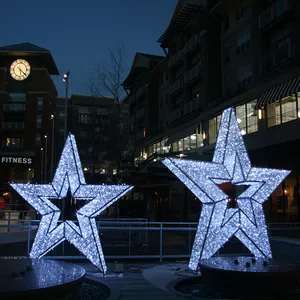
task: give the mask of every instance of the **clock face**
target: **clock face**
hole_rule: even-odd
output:
[[[19,60],[16,60],[11,64],[10,71],[11,76],[16,80],[21,81],[25,79],[29,76],[30,72],[31,69],[29,64],[26,60],[22,59],[17,59]]]

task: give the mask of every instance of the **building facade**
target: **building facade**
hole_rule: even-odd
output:
[[[136,154],[140,172],[155,167],[161,169],[160,158],[171,155],[202,160],[211,160],[220,122],[222,110],[234,105],[240,127],[253,164],[260,166],[291,169],[292,173],[272,195],[266,204],[266,213],[268,221],[300,221],[299,177],[300,173],[298,153],[300,117],[299,99],[300,75],[299,71],[300,47],[298,39],[299,27],[299,1],[291,0],[257,1],[253,0],[237,1],[233,0],[211,1],[179,1],[169,26],[158,40],[166,55],[160,64],[163,68],[157,70],[161,79],[157,92],[158,110],[157,126],[161,129],[158,134],[144,139]],[[197,208],[193,197],[178,181],[166,179],[169,185],[168,210],[179,218],[187,213],[190,217]],[[177,206],[175,214],[171,208]]]
[[[1,122],[0,141],[0,194],[5,196],[12,208],[17,207],[17,196],[10,189],[8,182],[37,182],[39,183],[48,181],[51,172],[52,160],[51,147],[52,149],[53,121],[54,107],[57,94],[55,86],[50,75],[58,75],[59,73],[50,51],[32,44],[25,43],[10,46],[0,47],[0,118]]]
[[[113,180],[117,174],[117,157],[120,153],[117,153],[117,143],[120,143],[119,138],[119,133],[120,129],[118,125],[118,104],[111,98],[82,95],[73,94],[67,101],[68,103],[67,133],[71,133],[75,135],[76,140],[84,172],[88,182],[92,182],[99,183]],[[58,161],[65,141],[64,133],[65,133],[65,98],[58,98],[56,108],[56,139],[57,149],[55,157]],[[128,119],[128,105],[124,102],[120,103],[122,119]],[[131,162],[131,158],[124,157],[122,161],[122,173],[125,173],[127,160]],[[124,131],[129,130],[128,127]]]

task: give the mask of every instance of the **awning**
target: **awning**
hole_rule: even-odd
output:
[[[195,133],[198,126],[198,124],[196,124],[194,125],[189,127],[182,130],[169,137],[166,143],[166,145],[169,145],[173,143],[174,142],[189,136]]]
[[[255,109],[259,109],[263,107],[268,104],[273,103],[283,98],[298,92],[300,85],[300,76],[299,76],[276,86],[262,93],[262,94],[258,100],[257,104],[255,108]]]

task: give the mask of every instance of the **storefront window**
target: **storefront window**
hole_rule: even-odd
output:
[[[257,101],[256,99],[245,104],[237,106],[236,109],[236,115],[242,135],[248,134],[254,132],[258,131],[258,116],[257,111],[255,108]]]
[[[268,127],[270,127],[274,126],[294,120],[300,117],[299,111],[297,114],[297,105],[299,109],[299,104],[297,104],[297,98],[295,94],[294,95],[286,97],[277,102],[271,103],[267,105],[267,121]],[[299,92],[298,94],[298,103],[299,101]]]
[[[185,137],[183,141],[184,141],[184,148],[185,150],[189,148],[190,148],[190,136],[186,137]]]
[[[178,151],[182,151],[184,149],[183,146],[184,146],[183,139],[182,139],[178,141]]]
[[[293,120],[297,119],[297,107],[296,96],[294,93],[294,95],[281,99],[282,118],[282,123],[288,122]]]
[[[174,152],[178,152],[179,151],[178,148],[179,150],[178,145],[178,141],[177,141],[173,143],[172,146],[172,151]]]
[[[219,115],[213,118],[209,119],[209,144],[214,144],[216,141],[217,136],[220,124],[221,119],[221,115]]]
[[[197,135],[196,133],[190,136],[190,147],[193,148],[197,148]]]

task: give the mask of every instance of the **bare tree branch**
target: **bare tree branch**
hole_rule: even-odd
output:
[[[125,73],[124,65],[126,56],[125,47],[118,44],[114,50],[110,49],[108,51],[108,62],[105,64],[96,66],[93,70],[90,80],[89,87],[90,92],[92,96],[108,97],[112,97],[114,101],[117,105],[117,128],[119,128],[119,133],[116,149],[117,172],[117,175],[120,175],[120,170],[124,156],[124,150],[126,154],[129,152],[125,150],[124,131],[126,124],[127,120],[123,120],[121,105],[122,100],[125,94],[122,84],[126,74]]]

